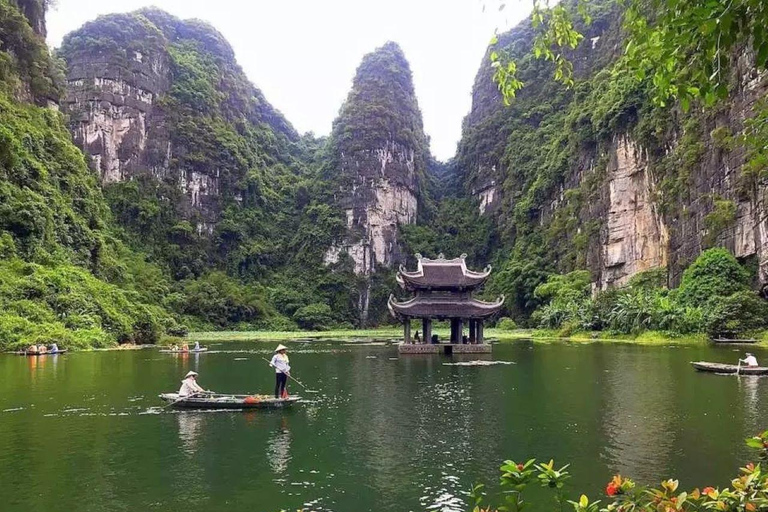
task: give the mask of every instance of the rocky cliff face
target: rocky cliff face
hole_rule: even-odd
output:
[[[90,158],[105,185],[133,180],[139,176],[148,176],[176,187],[185,199],[178,207],[179,216],[195,222],[198,233],[212,234],[224,208],[233,200],[243,201],[241,182],[257,160],[264,160],[298,139],[296,132],[247,79],[237,64],[231,47],[215,29],[199,21],[182,21],[156,9],[144,9],[133,13],[104,16],[66,36],[59,53],[67,61],[67,93],[63,108],[70,115],[72,132],[76,142]],[[267,137],[277,137],[277,145],[266,141]],[[272,133],[259,139],[263,131]]]
[[[465,120],[464,133],[457,158],[466,193],[476,197],[481,212],[494,218],[506,246],[540,259],[543,265],[562,272],[585,267],[591,270],[596,289],[622,285],[640,271],[661,267],[668,268],[670,285],[678,284],[683,269],[703,250],[714,245],[726,246],[743,260],[754,259],[758,265],[761,284],[767,281],[765,183],[745,172],[746,150],[740,138],[747,120],[756,115],[758,102],[768,94],[768,79],[755,73],[747,55],[734,73],[734,94],[714,111],[653,107],[641,84],[625,76],[607,73],[621,47],[617,11],[603,8],[586,32],[586,37],[572,56],[578,81],[571,91],[552,83],[546,64],[526,62],[520,68],[521,78],[527,85],[511,107],[505,109],[492,81],[486,58],[476,79],[472,110]],[[501,37],[501,45],[522,56],[530,48],[530,28],[524,25]]]
[[[336,199],[346,215],[346,235],[326,252],[325,263],[336,262],[342,253],[348,254],[354,261],[355,273],[368,277],[379,265],[387,267],[405,261],[399,246],[398,225],[415,223],[417,216],[421,183],[427,168],[428,150],[420,113],[414,92],[410,68],[400,48],[394,43],[387,44],[365,56],[353,81],[353,87],[335,123],[329,146],[333,157],[327,171],[329,179],[337,189]],[[363,290],[360,299],[360,313],[364,323],[367,314],[369,299],[367,290]]]
[[[119,24],[125,30],[107,35],[105,19],[87,25],[67,39],[63,52],[67,60],[67,94],[63,104],[64,111],[70,114],[72,131],[75,142],[91,157],[93,166],[99,173],[102,182],[106,184],[124,181],[143,171],[161,174],[168,170],[171,150],[169,134],[159,99],[168,92],[170,81],[170,59],[167,39],[155,25],[133,13],[109,16],[109,23]]]

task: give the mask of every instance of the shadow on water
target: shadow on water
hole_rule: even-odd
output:
[[[0,475],[8,511],[121,510],[207,511],[296,509],[401,511],[406,510],[464,511],[470,484],[482,481],[493,491],[502,460],[537,458],[572,464],[572,491],[597,495],[616,471],[648,483],[676,475],[684,486],[725,484],[747,457],[742,438],[766,427],[768,379],[694,373],[689,360],[736,361],[740,352],[718,347],[655,347],[521,343],[495,346],[493,356],[473,357],[418,356],[398,357],[396,348],[383,344],[325,342],[290,343],[293,370],[306,385],[318,391],[290,410],[237,412],[164,410],[157,394],[178,389],[180,379],[190,368],[199,372],[201,385],[222,392],[271,392],[275,375],[260,358],[271,351],[272,343],[222,344],[203,354],[161,354],[151,351],[77,353],[47,358],[0,356]],[[462,364],[477,360],[509,364]],[[291,382],[290,393],[302,392]]]

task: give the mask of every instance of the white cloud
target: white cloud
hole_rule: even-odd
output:
[[[525,16],[531,5],[524,0],[512,1],[501,14],[498,10],[499,0],[156,0],[124,0],[109,2],[102,0],[59,0],[47,16],[49,45],[58,46],[64,35],[101,14],[131,11],[151,4],[182,18],[200,18],[213,24],[232,44],[238,61],[249,77],[300,132],[311,131],[318,135],[328,134],[333,120],[349,90],[355,70],[363,55],[389,40],[396,41],[403,49],[410,63],[427,134],[431,137],[431,148],[436,157],[445,160],[453,156],[461,131],[461,121],[471,106],[471,88],[487,44],[495,29],[514,24]]]

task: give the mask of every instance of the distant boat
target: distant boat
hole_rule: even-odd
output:
[[[27,356],[38,356],[57,355],[66,353],[68,349],[61,349],[57,351],[35,352],[22,351],[12,352],[18,355]]]
[[[743,339],[736,339],[718,338],[714,338],[710,341],[717,344],[752,344],[757,342],[757,340],[753,338]]]
[[[300,396],[293,396],[286,398],[277,399],[269,395],[251,395],[205,394],[185,398],[181,398],[177,393],[165,393],[158,396],[163,400],[167,402],[174,407],[192,409],[272,409],[288,407],[300,400]]]
[[[691,363],[697,371],[725,374],[754,375],[763,375],[768,374],[768,367],[751,367],[700,361]]]
[[[162,349],[158,351],[161,353],[197,353],[204,352],[208,351],[208,347],[201,347],[198,349],[193,349],[195,348],[184,350],[180,349],[176,350],[170,349]]]

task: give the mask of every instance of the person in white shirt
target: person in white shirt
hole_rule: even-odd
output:
[[[197,383],[196,378],[198,375],[198,373],[193,371],[189,371],[186,375],[184,379],[178,393],[179,397],[184,397],[200,393],[206,391]]]
[[[745,363],[746,366],[751,367],[755,367],[759,366],[757,360],[754,355],[750,353],[746,353],[746,355],[745,359],[741,360],[741,359],[738,361]]]
[[[199,351],[200,350],[200,346],[199,341],[196,341],[195,344],[194,349],[195,351]]]
[[[288,377],[290,374],[290,368],[289,359],[286,353],[287,349],[284,345],[279,344],[271,361],[270,360],[270,365],[275,368],[276,374],[275,398],[283,398],[287,397],[286,385]]]

